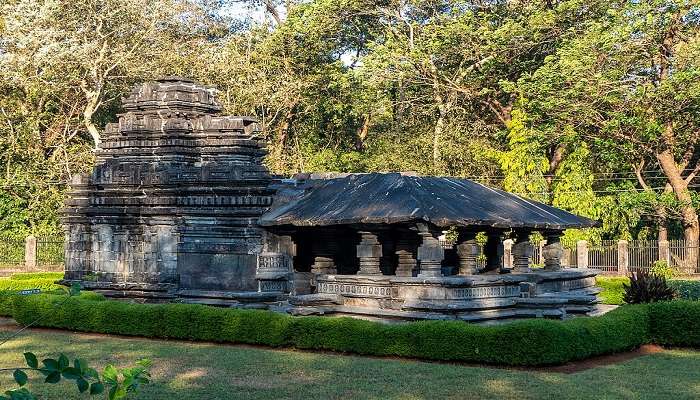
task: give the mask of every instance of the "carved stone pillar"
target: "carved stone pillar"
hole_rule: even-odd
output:
[[[262,253],[258,255],[258,260],[256,270],[256,278],[259,292],[286,292],[292,289],[289,283],[293,275],[293,258],[296,254],[296,246],[291,236],[285,235],[279,235],[267,232],[264,235],[263,249]]]
[[[492,231],[487,233],[487,242],[485,246],[484,251],[486,258],[486,264],[484,272],[503,270],[503,257],[504,253],[503,242],[503,233],[498,231]]]
[[[311,268],[311,272],[315,274],[337,274],[337,269],[333,257],[335,253],[335,244],[326,238],[319,238],[313,241],[312,246],[312,250],[314,257],[314,263]]]
[[[399,233],[399,234],[396,246],[397,266],[395,272],[395,276],[400,276],[409,277],[413,276],[413,271],[416,269],[417,263],[415,256],[415,252],[417,245],[416,241],[412,235],[405,232]]]
[[[359,275],[381,275],[380,264],[380,259],[382,256],[382,247],[376,234],[368,231],[360,231],[361,240],[357,247],[357,256],[359,260]]]
[[[564,251],[561,242],[562,231],[552,231],[550,232],[546,232],[546,243],[542,250],[542,255],[544,259],[545,270],[550,271],[556,271],[561,269],[561,261]]]
[[[517,273],[523,273],[530,272],[529,261],[532,251],[530,239],[529,240],[530,231],[525,230],[517,232],[515,241],[512,247],[514,270]]]
[[[442,277],[441,264],[444,257],[444,250],[438,239],[433,236],[426,224],[417,224],[419,233],[423,243],[418,248],[418,255],[417,257],[420,262],[420,271],[418,275],[420,277]]]
[[[476,274],[478,269],[477,260],[479,248],[476,239],[476,232],[471,232],[467,231],[465,232],[460,232],[456,249],[459,260],[459,275],[471,275]]]

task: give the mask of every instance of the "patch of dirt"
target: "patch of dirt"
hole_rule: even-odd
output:
[[[260,349],[270,351],[291,351],[295,352],[350,356],[377,359],[385,359],[455,365],[470,367],[501,369],[535,372],[547,372],[571,374],[602,366],[617,364],[643,356],[665,352],[663,347],[651,344],[643,345],[636,349],[621,353],[592,357],[587,359],[556,366],[536,367],[521,367],[446,361],[438,361],[404,357],[392,357],[368,356],[319,350],[312,350],[288,348],[275,348],[259,345],[215,343],[167,339],[159,339],[96,333],[74,332],[66,329],[40,328],[29,328],[28,331],[63,333],[68,333],[86,338],[112,338],[128,340],[143,340],[193,344],[191,343],[212,344],[219,346],[225,346]],[[21,328],[12,318],[0,317],[0,331],[15,331]],[[232,383],[240,386],[275,385],[270,383],[240,381]]]
[[[529,371],[535,370],[545,372],[555,372],[569,374],[575,373],[598,367],[617,364],[643,356],[647,355],[660,353],[666,351],[662,346],[648,344],[631,351],[601,356],[592,357],[587,359],[569,363],[563,365],[557,366],[534,368],[525,369]]]

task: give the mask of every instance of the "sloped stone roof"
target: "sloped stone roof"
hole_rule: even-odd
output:
[[[563,210],[465,179],[446,177],[418,176],[399,173],[371,173],[367,174],[348,174],[337,176],[310,176],[306,179],[285,180],[276,185],[277,193],[272,208],[259,219],[262,226],[322,226],[346,224],[387,224],[425,221],[440,227],[457,226],[473,226],[505,228],[561,229],[591,227],[599,224],[595,221],[575,215]]]

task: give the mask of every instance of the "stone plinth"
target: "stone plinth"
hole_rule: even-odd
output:
[[[517,274],[457,276],[441,277],[409,277],[354,275],[320,275],[316,277],[317,294],[301,297],[294,302],[311,308],[297,309],[298,313],[334,313],[356,315],[371,315],[389,318],[416,319],[457,319],[473,321],[503,318],[532,317],[540,316],[562,318],[571,313],[584,313],[593,309],[599,289],[595,287],[596,270],[568,269],[560,271],[546,271]],[[333,297],[335,304],[322,303],[314,304],[314,296]]]

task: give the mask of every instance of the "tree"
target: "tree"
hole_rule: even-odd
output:
[[[535,73],[521,82],[533,100],[530,106],[546,120],[558,126],[569,126],[595,148],[614,148],[629,165],[635,166],[640,187],[652,191],[664,190],[667,184],[677,201],[685,240],[697,242],[699,233],[698,216],[692,202],[693,181],[700,170],[697,151],[700,132],[700,11],[698,3],[693,1],[625,1],[612,4],[604,19],[588,21],[584,34],[566,43]],[[653,175],[644,177],[650,171],[660,171],[663,179],[658,188],[646,180],[660,181]]]

